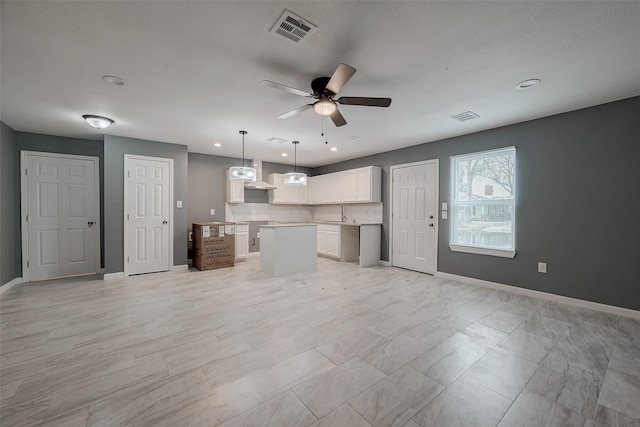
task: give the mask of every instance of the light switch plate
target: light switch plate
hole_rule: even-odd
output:
[[[446,220],[448,216],[447,211],[442,211],[441,214],[442,219],[445,220]]]
[[[442,208],[440,208],[444,211],[446,211],[448,209],[446,201],[445,203],[442,203]]]
[[[547,263],[542,262],[538,262],[538,272],[541,273],[547,273]]]
[[[177,201],[176,202],[176,207],[178,208],[182,208],[182,202],[183,201],[179,200]]]
[[[215,209],[210,209],[210,215],[213,215],[211,216],[215,215]]]

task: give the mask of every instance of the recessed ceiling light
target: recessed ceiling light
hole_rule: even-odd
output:
[[[288,140],[281,138],[277,137],[273,137],[266,140],[269,142],[279,143],[283,143],[287,141]]]
[[[289,155],[286,153],[282,153],[281,155],[282,157],[286,157]]]
[[[217,142],[213,144],[215,147],[221,147],[222,145],[223,144]]]
[[[125,83],[123,79],[116,76],[106,75],[102,77],[103,80],[111,84],[119,86],[123,86]]]
[[[331,146],[330,151],[334,151],[334,152],[338,150],[336,147],[332,147]]]
[[[539,79],[529,79],[519,83],[516,85],[516,89],[526,89],[531,87],[541,82],[541,80]]]
[[[115,122],[107,117],[98,116],[94,115],[83,115],[83,117],[89,125],[97,129],[105,129]]]

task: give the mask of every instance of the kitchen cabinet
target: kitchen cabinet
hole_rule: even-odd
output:
[[[317,254],[337,259],[340,259],[341,255],[341,247],[340,243],[341,239],[341,225],[325,224],[317,224]]]
[[[284,185],[284,174],[271,173],[268,178],[269,183],[277,187],[276,189],[269,190],[269,203],[274,204],[308,204],[308,192],[309,186]]]
[[[235,229],[236,243],[236,261],[242,261],[247,259],[249,251],[249,223],[236,223]]]
[[[382,185],[381,178],[381,167],[369,166],[361,168],[311,177],[309,178],[308,203],[315,204],[369,203],[376,202],[381,202],[381,189]]]
[[[341,180],[340,173],[332,173],[330,174],[320,175],[309,178],[308,182],[309,188],[309,204],[330,204],[341,203]]]
[[[338,224],[323,224],[321,223],[317,225],[317,235],[318,255],[333,258],[345,262],[362,261],[360,252],[364,249],[361,245],[360,226],[356,225]],[[375,245],[375,241],[368,240],[367,244]],[[376,249],[379,254],[379,240]],[[367,260],[368,265],[374,265]],[[380,257],[376,255],[376,262]]]
[[[229,180],[229,171],[227,171],[227,184],[226,199],[227,203],[244,203],[244,181],[238,180]]]
[[[341,199],[342,203],[356,203],[381,202],[381,167],[368,166],[370,167],[360,168],[341,172]]]

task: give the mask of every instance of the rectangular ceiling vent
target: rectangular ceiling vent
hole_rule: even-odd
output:
[[[317,28],[317,26],[287,10],[285,10],[282,16],[276,21],[275,25],[271,28],[270,33],[284,37],[288,40],[301,45]]]
[[[450,117],[456,120],[461,122],[480,117],[477,114],[471,111],[467,111]]]

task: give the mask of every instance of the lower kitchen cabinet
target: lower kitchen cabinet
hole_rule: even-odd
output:
[[[236,235],[236,261],[242,261],[247,259],[249,251],[249,223],[236,223],[235,229]]]
[[[339,225],[317,224],[317,251],[319,255],[340,259],[341,254],[340,247],[341,226]]]

